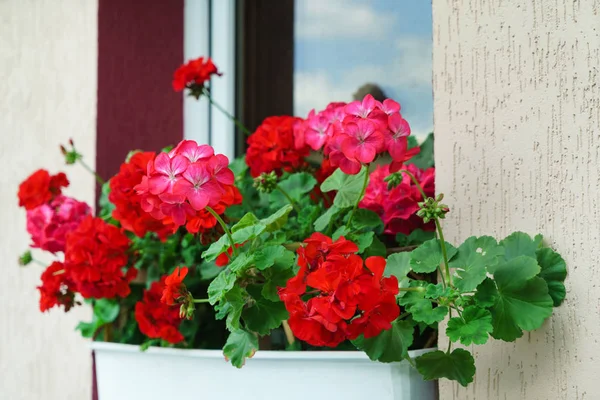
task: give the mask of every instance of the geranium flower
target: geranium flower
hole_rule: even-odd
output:
[[[161,219],[157,219],[145,211],[142,206],[142,197],[133,188],[140,185],[146,174],[148,163],[154,159],[156,155],[154,152],[137,152],[130,157],[129,161],[122,163],[119,171],[109,182],[110,188],[109,201],[116,206],[112,213],[112,217],[118,221],[124,229],[132,232],[139,237],[143,237],[149,232],[156,232],[159,237],[164,240],[173,230],[173,225],[165,222]],[[151,205],[149,209],[155,209]]]
[[[356,244],[341,237],[335,241],[319,232],[304,241],[305,245],[297,250],[300,269],[295,277],[289,279],[285,287],[279,289],[279,295],[290,315],[288,322],[292,331],[296,337],[312,345],[334,347],[347,339],[354,339],[363,333],[367,338],[377,336],[382,330],[391,328],[391,322],[399,316],[399,308],[394,297],[398,292],[398,282],[395,277],[383,278],[383,272],[386,262],[383,257],[369,257],[364,263],[362,258],[354,253],[358,251]]]
[[[330,103],[325,109],[317,113],[313,110],[310,111],[306,119],[297,122],[294,127],[294,136],[297,149],[308,145],[313,150],[318,150],[322,149],[335,133],[339,131],[341,122],[345,116],[344,108],[347,103]]]
[[[96,218],[87,215],[76,229],[67,236],[65,251],[65,268],[77,291],[85,298],[103,298],[126,297],[130,292],[129,284],[137,274],[137,269],[128,266],[125,272],[123,271],[127,266],[130,241],[121,229],[107,223],[100,218]]]
[[[51,176],[45,169],[39,169],[20,184],[18,194],[19,202],[19,206],[23,207],[27,210],[31,210],[51,201],[53,197],[60,195],[62,192],[61,188],[69,186],[69,182],[64,173],[60,173]]]
[[[179,226],[188,225],[188,232],[195,233],[208,226],[214,226],[216,220],[205,211],[206,207],[211,207],[219,214],[223,213],[228,206],[241,202],[239,191],[235,191],[236,197],[232,197],[234,178],[233,172],[228,167],[229,161],[227,157],[221,154],[215,154],[212,147],[205,145],[198,145],[195,141],[184,140],[168,153],[164,152],[159,154],[147,163],[146,174],[134,188],[136,193],[140,196],[140,208],[156,219],[162,220],[165,225],[171,226],[174,232]],[[207,223],[198,219],[208,219]]]
[[[54,253],[64,251],[67,235],[78,227],[81,222],[86,216],[91,214],[91,209],[87,204],[65,196],[59,195],[49,202],[31,210],[27,211],[27,230],[31,236],[32,242],[31,247],[38,248]]]
[[[42,285],[37,287],[40,293],[40,299],[39,303],[40,311],[44,312],[56,306],[63,306],[66,313],[75,305],[75,300],[74,285],[70,278],[66,272],[64,264],[55,260],[42,274],[41,277]]]
[[[183,284],[183,281],[186,276],[188,272],[188,267],[176,267],[172,273],[165,278],[164,285],[164,289],[162,293],[161,302],[168,305],[172,305],[176,304],[178,299],[185,296],[187,294],[187,290],[185,284]]]
[[[381,151],[385,143],[383,135],[377,130],[377,126],[371,121],[364,119],[342,125],[346,136],[342,143],[342,151],[347,159],[354,159],[362,163],[367,164],[373,161],[377,153]]]
[[[257,177],[262,173],[267,173],[274,171],[279,175],[284,171],[293,172],[306,165],[304,158],[309,154],[309,149],[307,146],[297,147],[294,138],[294,125],[300,121],[299,118],[287,116],[275,116],[266,118],[263,122],[247,140],[249,146],[246,153],[246,162],[250,169],[250,172],[253,177]]]
[[[135,318],[138,324],[140,331],[149,338],[158,338],[174,344],[181,342],[185,339],[178,328],[182,321],[178,307],[173,307],[165,304],[160,300],[165,287],[166,276],[164,276],[158,281],[152,283],[149,290],[144,290],[143,299],[135,304]]]
[[[186,88],[192,89],[192,93],[201,93],[201,90],[210,79],[212,75],[222,76],[222,74],[217,69],[212,60],[209,58],[200,57],[180,66],[174,73],[172,85],[175,91],[181,91]]]
[[[364,196],[358,207],[369,209],[377,213],[383,220],[386,233],[394,235],[398,233],[409,234],[416,229],[421,229],[427,231],[432,231],[436,228],[433,223],[424,224],[422,219],[415,214],[419,209],[418,203],[424,200],[422,195],[408,175],[404,174],[401,183],[396,187],[390,190],[384,179],[392,173],[389,165],[377,167],[370,175],[369,182]],[[410,171],[419,181],[427,196],[435,196],[435,168],[430,168],[424,171],[410,164],[397,167]]]

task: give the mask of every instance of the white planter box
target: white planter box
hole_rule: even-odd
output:
[[[298,352],[284,351],[258,351],[253,358],[248,360],[242,369],[237,369],[225,361],[220,350],[187,350],[150,347],[146,352],[141,352],[138,346],[95,342],[91,346],[95,351],[96,369],[99,400],[126,400],[139,399],[150,400],[181,399],[308,400],[312,399],[375,400],[437,400],[437,381],[424,382],[418,373],[406,362],[387,364],[372,362],[363,352],[339,351]],[[429,350],[410,351],[413,358]]]

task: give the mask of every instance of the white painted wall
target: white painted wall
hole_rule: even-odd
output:
[[[466,389],[441,381],[441,399],[480,400],[509,399],[572,400],[599,399],[598,382],[600,375],[600,274],[597,249],[600,238],[600,2],[590,0],[513,0],[509,1],[433,0],[434,44],[434,129],[436,136],[437,190],[446,194],[445,200],[452,210],[444,224],[449,241],[460,241],[473,234],[489,233],[501,237],[514,230],[542,233],[565,258],[568,264],[567,299],[540,331],[525,335],[515,345],[498,342],[478,347],[476,382]],[[439,346],[445,348],[443,337]]]
[[[96,83],[97,69],[97,0],[1,0],[0,5],[0,219],[3,232],[0,238],[0,258],[2,262],[0,284],[0,400],[88,400],[91,395],[91,357],[86,342],[73,330],[78,321],[88,319],[90,310],[79,308],[66,314],[57,310],[48,314],[38,312],[38,293],[36,289],[42,269],[34,264],[20,269],[16,259],[26,248],[29,241],[25,228],[25,212],[17,207],[17,185],[35,169],[43,167],[54,173],[63,170],[68,174],[71,184],[66,193],[92,204],[94,179],[80,168],[64,166],[58,145],[72,138],[92,165],[95,158]]]

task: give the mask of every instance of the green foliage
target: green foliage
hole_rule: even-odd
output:
[[[466,387],[473,379],[475,372],[475,364],[471,353],[463,349],[456,349],[450,353],[447,353],[439,350],[424,354],[415,359],[417,369],[423,376],[425,380],[433,380],[443,378],[454,380]]]
[[[99,217],[105,220],[112,220],[112,213],[116,206],[110,202],[108,198],[110,191],[110,182],[108,181],[102,184],[101,192],[100,196],[98,200],[99,209],[97,215]]]
[[[414,326],[408,321],[397,320],[392,323],[391,329],[382,331],[378,336],[366,339],[362,335],[351,342],[360,350],[364,350],[372,361],[378,361],[386,363],[400,361],[408,357],[408,350],[413,342],[413,338]]]
[[[492,331],[492,317],[490,311],[474,306],[469,306],[463,310],[461,317],[450,318],[448,322],[446,333],[450,340],[454,342],[460,340],[461,344],[465,345],[476,344],[486,344],[489,335]]]
[[[419,245],[427,241],[435,238],[435,232],[431,231],[424,231],[420,229],[416,229],[408,235],[402,234],[400,233],[396,235],[396,241],[399,246],[404,246]]]
[[[258,349],[258,339],[256,335],[244,329],[237,329],[232,331],[223,349],[223,353],[227,360],[229,360],[235,367],[240,368],[244,365],[246,358],[251,358]]]
[[[353,207],[358,202],[361,192],[366,174],[368,173],[366,168],[364,166],[359,173],[355,175],[348,175],[342,172],[339,168],[321,184],[321,190],[324,192],[337,191],[333,204],[339,208],[346,208]]]
[[[539,328],[542,324],[552,313],[553,301],[548,291],[548,287],[544,279],[536,276],[540,272],[540,268],[535,259],[523,255],[512,259],[498,266],[494,274],[494,279],[497,289],[487,288],[493,292],[483,294],[489,297],[495,297],[494,305],[490,309],[493,320],[493,328],[492,337],[506,341],[512,341],[522,336],[522,330],[533,330]]]
[[[251,306],[245,309],[242,316],[248,329],[261,335],[266,335],[273,329],[279,327],[282,321],[288,318],[288,314],[282,301],[272,301],[263,297],[261,293],[261,288],[257,286],[248,287],[248,291],[252,296]]]
[[[408,292],[399,299],[399,304],[405,307],[406,311],[410,312],[414,320],[418,322],[422,322],[428,325],[436,326],[438,322],[442,321],[448,313],[448,306],[439,306],[434,308],[431,300],[425,298],[426,288],[419,282],[413,281],[409,287],[414,290]],[[423,289],[419,291],[413,289]]]
[[[291,174],[279,182],[278,186],[288,194],[294,201],[299,202],[309,193],[313,190],[317,183],[316,179],[310,174],[306,172],[301,172],[297,173]],[[289,200],[284,196],[280,190],[274,190],[270,196],[270,200],[273,206],[280,207],[284,205],[289,205]]]
[[[426,169],[434,166],[434,135],[432,131],[420,145],[420,153],[413,157],[406,163],[413,164],[419,168]]]
[[[563,282],[565,281],[567,275],[566,264],[563,258],[556,252],[549,248],[543,248],[536,251],[536,258],[541,270],[538,276],[545,280],[548,286],[549,294],[553,300],[553,305],[556,307],[560,305],[566,296],[566,290]]]
[[[488,270],[496,266],[499,261],[504,254],[504,250],[493,237],[485,236],[481,237],[469,237],[458,249],[457,255],[450,263],[450,267],[455,269],[458,276],[454,281],[457,288],[464,292],[474,290],[486,277]]]
[[[439,239],[433,239],[424,243],[416,249],[411,252],[411,260],[410,265],[414,272],[421,273],[429,273],[434,271],[443,264],[444,260],[441,246]],[[456,254],[457,249],[445,242],[448,260],[450,260]]]

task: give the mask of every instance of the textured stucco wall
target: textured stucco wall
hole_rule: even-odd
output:
[[[18,255],[26,249],[29,240],[25,230],[25,212],[17,207],[16,193],[19,182],[35,169],[43,167],[53,173],[64,170],[72,182],[67,194],[89,202],[93,201],[94,178],[78,167],[65,167],[57,145],[73,137],[80,150],[93,162],[95,156],[96,76],[97,66],[97,0],[0,0],[0,220],[2,228],[0,239],[0,255],[2,275],[0,279],[0,400],[85,400],[91,397],[91,357],[85,341],[74,331],[77,321],[89,317],[88,309],[80,308],[65,314],[58,310],[43,315],[38,310],[38,294],[36,288],[42,268],[36,265],[20,268],[17,264]]]
[[[511,231],[541,232],[565,257],[569,270],[566,302],[539,332],[524,335],[515,345],[494,341],[475,352],[477,363],[476,382],[466,390],[441,381],[441,399],[570,399],[598,399],[598,380],[600,376],[600,291],[597,247],[600,240],[600,176],[600,0],[488,0],[433,0],[434,44],[434,120],[436,140],[437,189],[444,193],[452,211],[444,225],[451,241],[463,240],[470,235],[488,233],[501,237]]]

